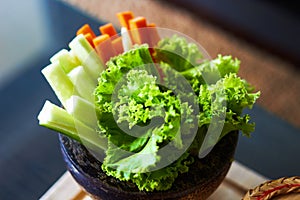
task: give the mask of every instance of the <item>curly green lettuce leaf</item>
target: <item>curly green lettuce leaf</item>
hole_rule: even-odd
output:
[[[215,84],[211,85],[201,85],[199,95],[199,102],[201,109],[199,121],[199,126],[209,125],[213,116],[219,111],[226,110],[225,122],[221,137],[232,131],[238,130],[242,131],[244,135],[250,136],[250,133],[254,131],[255,124],[250,122],[250,117],[247,115],[242,116],[243,109],[247,108],[251,109],[256,101],[260,97],[260,92],[252,93],[248,86],[247,82],[239,77],[235,73],[231,73],[226,75]],[[220,101],[224,101],[226,103],[219,102],[219,105],[223,105],[223,108],[214,109],[211,107],[212,103],[212,97],[217,96],[219,91],[223,90],[225,99],[221,99]]]
[[[154,166],[157,161],[161,159],[157,154],[158,147],[154,144],[155,142],[155,137],[152,137],[147,144],[143,150],[139,153],[128,156],[128,152],[121,151],[119,148],[109,148],[110,153],[107,155],[119,155],[119,157],[129,156],[111,165],[105,162],[112,162],[109,160],[114,158],[107,156],[103,165],[102,164],[102,169],[109,175],[117,178],[123,181],[131,181],[138,186],[139,190],[150,191],[155,191],[153,190],[162,191],[167,190],[171,188],[173,183],[180,173],[188,172],[189,167],[188,166],[193,163],[193,158],[189,156],[189,153],[185,152],[180,158],[173,163],[168,166],[161,169],[149,172],[149,169]],[[136,171],[136,173],[131,173],[128,171]],[[115,168],[117,164],[119,168]]]
[[[248,83],[237,75],[240,65],[240,61],[237,59],[233,59],[232,56],[227,56],[217,55],[219,56],[211,61],[207,61],[199,65],[192,69],[180,73],[185,76],[191,84],[195,92],[198,96],[199,108],[200,108],[199,119],[199,130],[196,139],[191,148],[191,151],[196,152],[203,144],[203,148],[208,149],[212,147],[223,137],[227,134],[233,131],[240,131],[245,135],[249,137],[254,130],[255,126],[255,123],[250,122],[250,116],[246,114],[242,116],[242,111],[246,108],[252,108],[254,104],[260,95],[260,92],[253,93],[254,88]],[[213,131],[214,127],[223,127],[221,131],[220,135],[207,135],[209,128]],[[203,143],[206,136],[207,141]]]
[[[148,45],[142,45],[137,48],[131,50],[121,55],[111,58],[107,63],[107,69],[101,73],[101,75],[98,79],[98,85],[95,91],[96,104],[101,110],[110,112],[110,106],[109,102],[111,101],[111,96],[114,90],[117,83],[123,76],[126,73],[130,70],[136,67],[145,65],[146,64],[153,63],[151,56],[148,50]]]
[[[218,57],[210,61],[204,61],[201,63],[190,69],[186,70],[180,73],[190,82],[195,92],[198,94],[200,86],[200,85],[213,84],[214,84],[219,80],[223,78],[227,75],[231,73],[237,74],[240,67],[240,61],[237,59],[233,59],[231,55],[226,56],[218,55]]]
[[[153,136],[148,138],[149,139],[143,149],[137,153],[130,153],[132,152],[122,150],[122,149],[110,142],[109,149],[108,147],[107,155],[103,163],[102,168],[108,175],[112,175],[121,180],[128,180],[137,173],[143,173],[148,172],[151,167],[155,166],[156,162],[160,160],[160,157],[156,155],[159,148],[157,144],[158,137]]]
[[[113,102],[112,111],[116,117],[116,122],[118,127],[125,125],[118,133],[135,139],[128,143],[124,143],[124,138],[121,145],[120,143],[119,145],[120,137],[116,137],[115,132],[111,134],[112,127],[106,130],[110,141],[120,146],[115,146],[121,151],[127,150],[132,151],[134,150],[136,154],[129,156],[117,161],[115,157],[118,157],[122,154],[116,150],[107,152],[107,158],[103,165],[107,167],[113,167],[117,171],[124,172],[117,175],[122,180],[122,175],[126,175],[128,177],[124,171],[129,169],[134,171],[130,172],[131,173],[143,172],[141,168],[137,168],[140,170],[135,170],[133,163],[145,165],[145,169],[156,164],[159,160],[155,153],[151,157],[147,156],[148,159],[156,162],[151,162],[146,165],[144,152],[148,149],[156,147],[157,150],[163,143],[167,143],[173,141],[174,146],[178,148],[182,148],[182,142],[180,134],[180,118],[181,112],[183,113],[187,112],[191,113],[190,108],[186,102],[182,103],[174,96],[170,94],[171,90],[161,91],[159,87],[156,83],[156,77],[150,75],[144,70],[131,70],[126,75],[126,84],[119,84],[122,86],[118,90],[116,102]],[[129,135],[131,131],[136,135],[136,138]],[[188,118],[190,114],[185,114],[184,118]],[[156,138],[154,142],[152,138]],[[148,140],[146,145],[144,142]]]
[[[158,191],[162,191],[170,189],[178,176],[180,174],[188,172],[189,168],[188,166],[193,163],[194,159],[190,157],[188,153],[184,153],[177,161],[166,167],[159,170],[154,171],[150,173],[139,173],[133,177],[132,178],[131,180],[138,185],[138,186],[140,190],[151,191],[157,190]]]
[[[96,97],[96,103],[99,107],[99,126],[101,130],[107,137],[109,141],[108,149],[102,167],[105,172],[121,180],[130,180],[136,183],[139,188],[149,191],[158,190],[165,190],[170,188],[178,173],[186,171],[188,162],[182,162],[176,158],[174,163],[177,166],[169,169],[170,173],[160,177],[155,176],[152,171],[156,171],[157,166],[162,165],[161,160],[169,159],[172,160],[172,155],[168,154],[168,158],[163,158],[164,154],[158,151],[166,145],[171,145],[169,151],[180,152],[185,144],[182,138],[182,134],[189,134],[189,132],[182,133],[182,130],[187,130],[195,125],[193,123],[196,116],[190,115],[194,112],[188,102],[184,102],[173,93],[173,91],[159,84],[165,76],[160,77],[154,67],[140,67],[143,60],[138,52],[146,50],[142,47],[132,50],[130,54],[126,53],[117,57],[125,62],[131,63],[131,67],[126,64],[126,70],[120,70],[119,62],[108,61],[107,70],[100,75],[99,84],[95,91]],[[161,73],[168,72],[168,70],[162,70]],[[185,126],[181,127],[182,120]],[[169,184],[162,180],[168,180]],[[106,89],[111,87],[111,91]],[[179,96],[184,94],[179,92]],[[155,174],[160,174],[160,172],[155,172]]]
[[[217,58],[212,60],[211,63],[216,66],[219,72],[221,77],[225,77],[225,75],[227,75],[231,73],[237,74],[239,70],[240,66],[240,60],[236,59],[238,58],[233,59],[231,55],[221,56],[223,55],[218,55],[218,57]]]
[[[155,47],[155,54],[154,56],[157,61],[161,61],[165,63],[167,63],[171,66],[176,70],[180,72],[185,70],[190,69],[197,64],[199,60],[203,58],[202,54],[199,50],[196,44],[192,43],[189,43],[185,38],[175,35],[171,36],[173,37],[168,37],[163,39],[158,42],[157,47]]]

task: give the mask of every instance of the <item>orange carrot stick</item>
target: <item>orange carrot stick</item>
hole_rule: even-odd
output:
[[[112,57],[116,55],[116,52],[113,46],[110,38],[108,34],[104,34],[104,35],[97,36],[97,37],[93,39],[93,42],[95,46],[96,51],[99,56],[103,62],[104,63],[105,63]]]
[[[153,47],[159,42],[160,38],[160,37],[156,28],[156,25],[154,23],[150,23],[146,26],[148,27],[147,31],[148,29],[148,33],[150,37],[150,39],[149,46],[152,47]]]
[[[118,13],[117,12],[117,16],[119,20],[122,27],[126,27],[129,31],[129,20],[133,19],[134,17],[133,13],[130,11],[126,11]]]
[[[115,55],[120,54],[124,52],[124,50],[122,42],[122,38],[120,37],[118,37],[112,40],[112,45],[116,53],[117,54]]]
[[[143,17],[136,17],[136,18],[129,20],[129,27],[130,31],[132,29],[142,28],[147,27],[147,23],[145,18]]]
[[[102,34],[104,35],[97,36],[97,37],[93,39],[93,43],[95,47],[99,46],[99,45],[110,38],[108,34]]]
[[[148,43],[149,41],[149,37],[147,33],[146,29],[142,29],[147,27],[147,23],[145,18],[143,17],[136,17],[136,18],[129,20],[129,26],[132,39],[133,43],[136,44]]]
[[[149,23],[148,22],[147,27],[156,27],[156,24],[154,23]]]
[[[106,24],[102,26],[99,27],[100,32],[103,34],[107,34],[111,37],[117,35],[117,33],[113,25],[111,24],[113,23],[109,23],[107,24]]]
[[[94,49],[95,47],[93,43],[93,39],[91,34],[89,33],[85,34],[84,35],[84,36],[91,45]]]
[[[79,28],[76,34],[77,35],[82,34],[84,35],[90,33],[92,38],[95,38],[96,36],[95,34],[89,25],[90,24],[85,24],[80,28]]]

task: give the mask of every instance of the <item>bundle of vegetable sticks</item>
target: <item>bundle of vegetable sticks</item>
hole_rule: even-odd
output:
[[[136,184],[139,190],[151,191],[169,190],[179,173],[186,173],[195,159],[201,158],[203,152],[207,152],[226,135],[236,131],[242,131],[244,135],[249,136],[254,130],[255,124],[250,122],[250,116],[242,113],[244,108],[252,108],[260,93],[253,93],[254,89],[251,85],[237,75],[240,65],[240,61],[229,56],[220,55],[213,60],[205,58],[203,49],[195,42],[189,42],[186,36],[176,35],[178,32],[167,30],[173,34],[162,37],[161,30],[166,30],[157,27],[152,23],[148,23],[144,17],[134,17],[133,12],[127,11],[116,14],[122,27],[119,35],[111,22],[99,27],[100,35],[97,36],[87,23],[77,30],[76,36],[69,44],[70,50],[62,49],[50,59],[51,63],[41,71],[62,104],[57,106],[47,100],[38,117],[40,125],[56,131],[76,140],[93,151],[105,155],[102,161],[102,169],[108,176],[112,176],[122,181],[131,181]]]
[[[100,26],[99,30],[101,34],[97,36],[90,26],[86,24],[79,28],[74,39],[69,44],[70,50],[63,49],[50,58],[51,64],[44,68],[42,72],[48,82],[62,105],[61,107],[52,103],[47,100],[38,117],[39,123],[41,125],[69,136],[79,141],[83,140],[87,143],[90,143],[102,149],[106,149],[107,142],[105,138],[100,138],[94,133],[97,129],[97,119],[95,114],[94,97],[93,93],[97,85],[99,75],[105,68],[105,64],[110,58],[122,53],[131,49],[134,44],[148,43],[153,45],[157,43],[159,39],[154,23],[147,23],[145,17],[135,17],[131,11],[124,11],[117,14],[121,27],[121,37],[117,32],[114,26],[110,23]],[[78,129],[82,134],[78,135]]]

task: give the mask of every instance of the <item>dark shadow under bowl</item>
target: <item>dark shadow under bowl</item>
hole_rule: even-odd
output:
[[[101,162],[92,156],[86,148],[77,142],[63,135],[59,135],[62,153],[68,170],[81,187],[91,196],[96,199],[109,200],[137,200],[170,199],[180,199],[185,200],[194,199],[201,200],[206,199],[214,192],[224,179],[232,163],[238,139],[238,132],[232,132],[222,139],[204,159],[195,159],[195,161],[190,167],[189,172],[179,175],[170,190],[164,191],[147,192],[139,191],[135,184],[130,182],[120,181],[112,177],[107,176],[101,169]]]

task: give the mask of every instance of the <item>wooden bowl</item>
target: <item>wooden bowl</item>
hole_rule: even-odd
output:
[[[238,132],[232,132],[223,138],[204,159],[195,158],[195,162],[190,167],[189,172],[179,175],[173,185],[172,188],[166,191],[159,191],[149,192],[139,191],[135,184],[130,182],[120,181],[113,177],[107,176],[101,169],[101,162],[94,158],[84,146],[66,136],[60,135],[59,138],[62,153],[68,170],[76,181],[89,195],[95,199],[110,200],[122,200],[126,199],[137,200],[174,199],[190,200],[194,199],[201,200],[207,199],[217,188],[221,183],[225,177],[232,163],[238,139]]]

